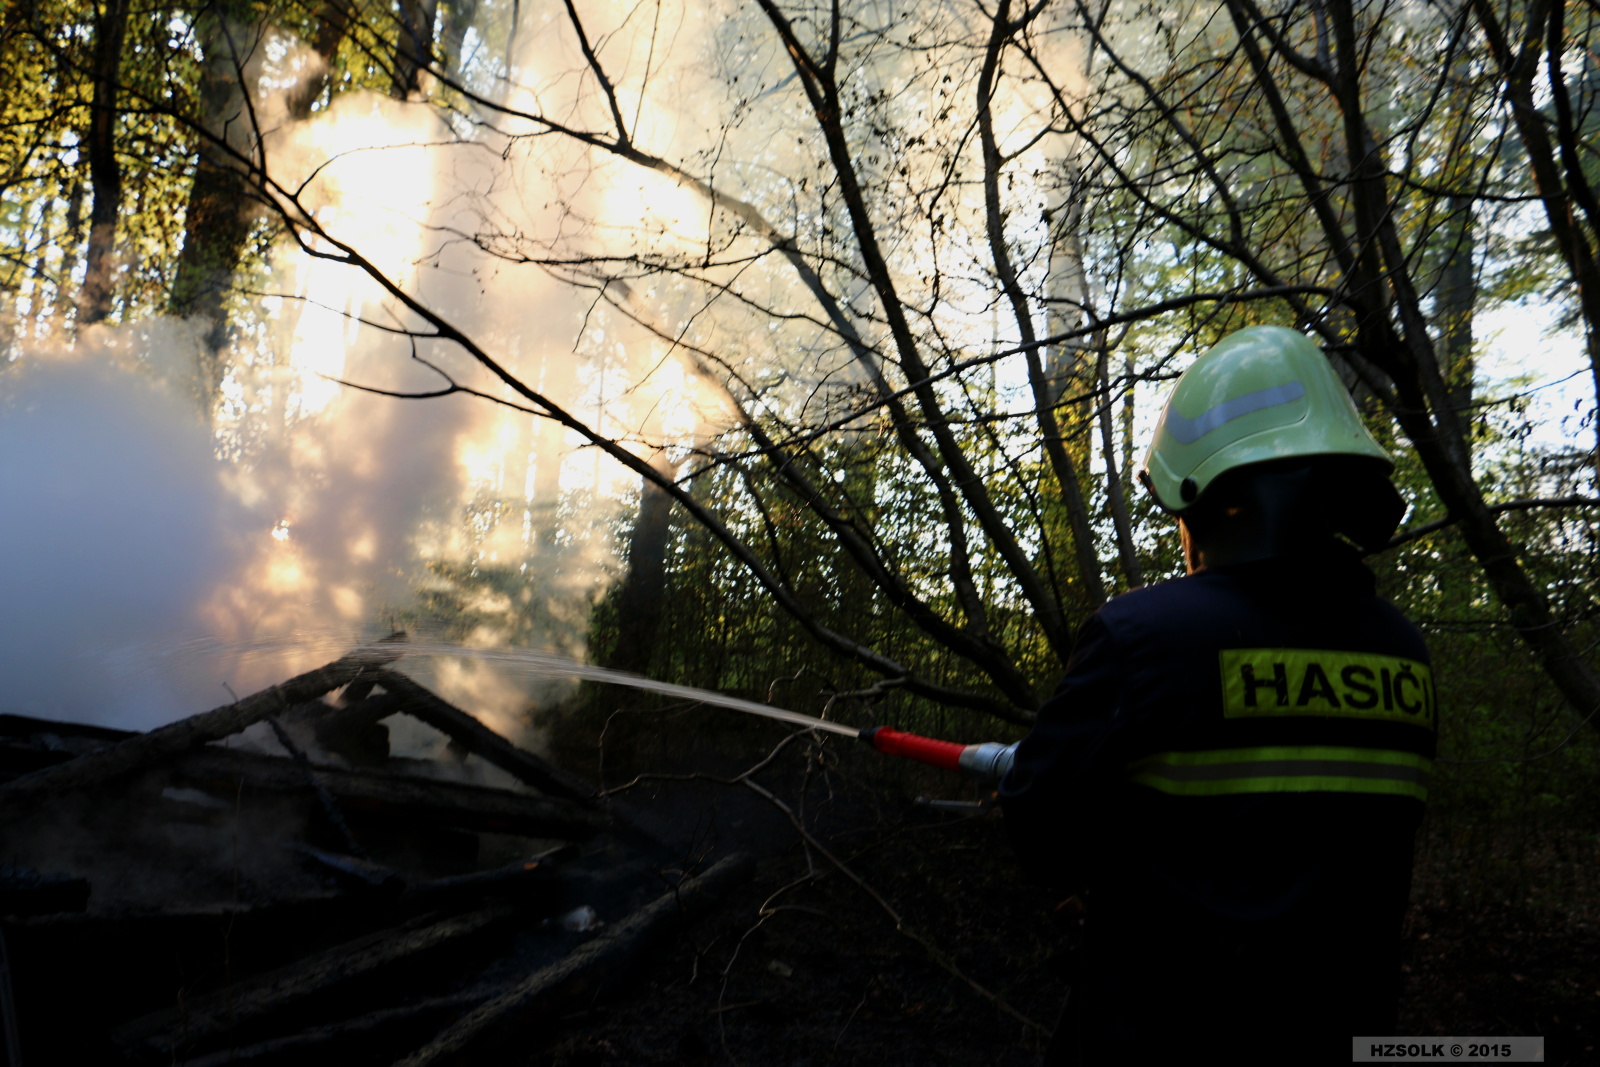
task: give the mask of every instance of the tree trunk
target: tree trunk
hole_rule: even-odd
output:
[[[1009,0],[999,0],[978,86],[977,112],[982,152],[987,235],[995,270],[1013,313],[1026,354],[1037,425],[1042,444],[1067,510],[1080,580],[1091,609],[1105,602],[1106,593],[1092,525],[1076,465],[1068,451],[1061,422],[1056,413],[1060,384],[1047,378],[1033,323],[1033,308],[1022,289],[1006,244],[999,186],[1003,162],[996,137],[991,104],[1003,49],[1018,28],[1009,21]],[[1077,264],[1081,281],[1081,260]]]
[[[1462,467],[1441,444],[1439,424],[1450,416],[1446,413],[1435,423],[1419,410],[1397,415],[1404,431],[1413,440],[1447,513],[1458,519],[1462,535],[1501,603],[1506,606],[1512,625],[1576,714],[1600,729],[1600,677],[1563,631],[1550,611],[1549,601],[1521,565],[1518,552],[1498,526],[1469,470]]]
[[[203,320],[206,326],[196,368],[202,411],[211,412],[224,376],[223,352],[229,337],[227,298],[256,214],[247,174],[258,136],[240,77],[252,66],[252,47],[259,34],[253,29],[243,30],[229,18],[226,8],[202,20],[201,42],[204,58],[200,81],[201,123],[203,131],[185,216],[185,236],[169,298],[168,313],[178,317]]]
[[[321,67],[308,73],[288,93],[287,110],[291,120],[302,121],[310,117],[312,106],[330,84],[333,64],[350,25],[352,13],[348,6],[349,0],[325,0],[317,12],[318,29],[311,42],[313,50],[321,61]]]
[[[1600,198],[1580,161],[1585,149],[1572,117],[1570,94],[1560,60],[1565,47],[1563,2],[1528,3],[1519,41],[1512,41],[1513,25],[1501,23],[1489,0],[1471,0],[1472,8],[1503,81],[1504,92],[1551,235],[1566,266],[1580,312],[1596,404],[1600,404],[1600,262],[1593,243],[1594,235],[1583,226],[1600,227]],[[1547,67],[1545,84],[1557,120],[1549,124],[1539,102],[1538,69],[1542,59]],[[1591,464],[1600,473],[1600,422],[1597,418]]]
[[[1121,566],[1130,589],[1145,585],[1145,579],[1132,538],[1132,527],[1124,491],[1124,482],[1118,469],[1112,393],[1110,386],[1109,367],[1110,353],[1105,346],[1105,334],[1103,330],[1098,336],[1102,345],[1098,363],[1098,421],[1101,432],[1109,510],[1114,526]]]
[[[459,74],[461,66],[461,58],[466,32],[474,24],[480,0],[451,0],[446,6],[440,20],[440,53],[439,60],[444,70],[451,74]]]
[[[638,674],[646,674],[654,657],[661,621],[666,580],[666,555],[670,545],[671,525],[671,499],[656,483],[643,481],[638,516],[630,538],[627,575],[612,596],[616,614],[615,641],[606,665],[616,669]],[[662,455],[651,464],[666,478],[675,478],[679,464]]]
[[[96,20],[92,65],[93,92],[86,146],[92,195],[85,277],[78,305],[78,325],[92,325],[109,317],[114,289],[116,226],[122,200],[122,175],[115,144],[120,66],[128,14],[128,0],[106,0]]]
[[[226,371],[224,356],[230,333],[228,298],[260,209],[252,194],[249,172],[256,165],[258,133],[243,85],[253,83],[259,57],[260,28],[231,19],[229,6],[203,19],[201,34],[204,62],[200,83],[202,137],[185,217],[185,236],[169,298],[168,313],[184,318],[203,319],[207,325],[196,367],[203,411],[211,412]],[[320,27],[312,45],[322,62],[288,90],[286,104],[291,121],[309,117],[311,104],[328,84],[328,70],[348,27],[349,13],[339,0],[328,0],[318,12]]]
[[[1455,224],[1436,292],[1435,322],[1442,342],[1443,370],[1452,413],[1468,446],[1472,439],[1474,358],[1473,311],[1477,297],[1477,277],[1475,263],[1475,221],[1470,200],[1453,196],[1449,209]]]
[[[438,0],[399,0],[398,8],[399,16],[391,80],[391,94],[400,100],[422,92],[421,74],[433,61],[432,57]]]

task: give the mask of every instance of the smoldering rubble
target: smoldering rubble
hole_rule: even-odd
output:
[[[395,1062],[413,1065],[493,1062],[524,1033],[574,1000],[603,995],[644,951],[750,875],[750,862],[739,854],[685,858],[583,781],[514,744],[397,670],[405,645],[391,638],[231,704],[144,733],[0,714],[0,1003],[6,1064]],[[503,786],[472,783],[446,761],[403,760],[389,751],[388,728],[395,715],[417,719],[450,737],[450,753],[496,767]],[[263,727],[275,746],[240,742]]]

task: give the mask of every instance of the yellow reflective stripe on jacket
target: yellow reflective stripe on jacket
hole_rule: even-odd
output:
[[[1200,796],[1274,792],[1345,792],[1409,796],[1425,802],[1432,759],[1409,752],[1368,748],[1317,746],[1274,746],[1188,752],[1159,752],[1129,765],[1130,780],[1173,795]]]
[[[1387,720],[1436,729],[1436,714],[1433,676],[1426,664],[1396,656],[1327,650],[1258,648],[1222,650],[1220,656],[1224,718],[1293,717],[1325,717]]]

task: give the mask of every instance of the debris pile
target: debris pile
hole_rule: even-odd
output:
[[[695,871],[581,781],[508,740],[392,667],[405,646],[392,638],[255,695],[144,734],[0,714],[0,1064],[69,1064],[486,1063],[556,1009],[603,994],[646,947],[749,875],[750,863],[735,854]],[[403,714],[447,734],[452,752],[496,767],[503,786],[454,780],[446,764],[392,757],[386,720]]]

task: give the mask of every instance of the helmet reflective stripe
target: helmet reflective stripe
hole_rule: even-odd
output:
[[[1305,395],[1305,389],[1297,380],[1226,400],[1193,419],[1186,418],[1176,411],[1167,411],[1165,418],[1166,429],[1182,444],[1192,444],[1201,437],[1233,420],[1256,411],[1289,403]]]
[[[1232,333],[1195,361],[1174,386],[1158,423],[1141,477],[1165,509],[1179,513],[1196,500],[1218,476],[1240,467],[1282,459],[1327,455],[1370,457],[1392,470],[1392,460],[1365,428],[1342,382],[1316,344],[1295,330],[1274,326],[1255,326]]]
[[[1337,792],[1400,795],[1426,801],[1432,759],[1413,753],[1394,750],[1321,746],[1269,746],[1192,752],[1158,752],[1129,765],[1130,781],[1173,795],[1202,796],[1278,792]]]

